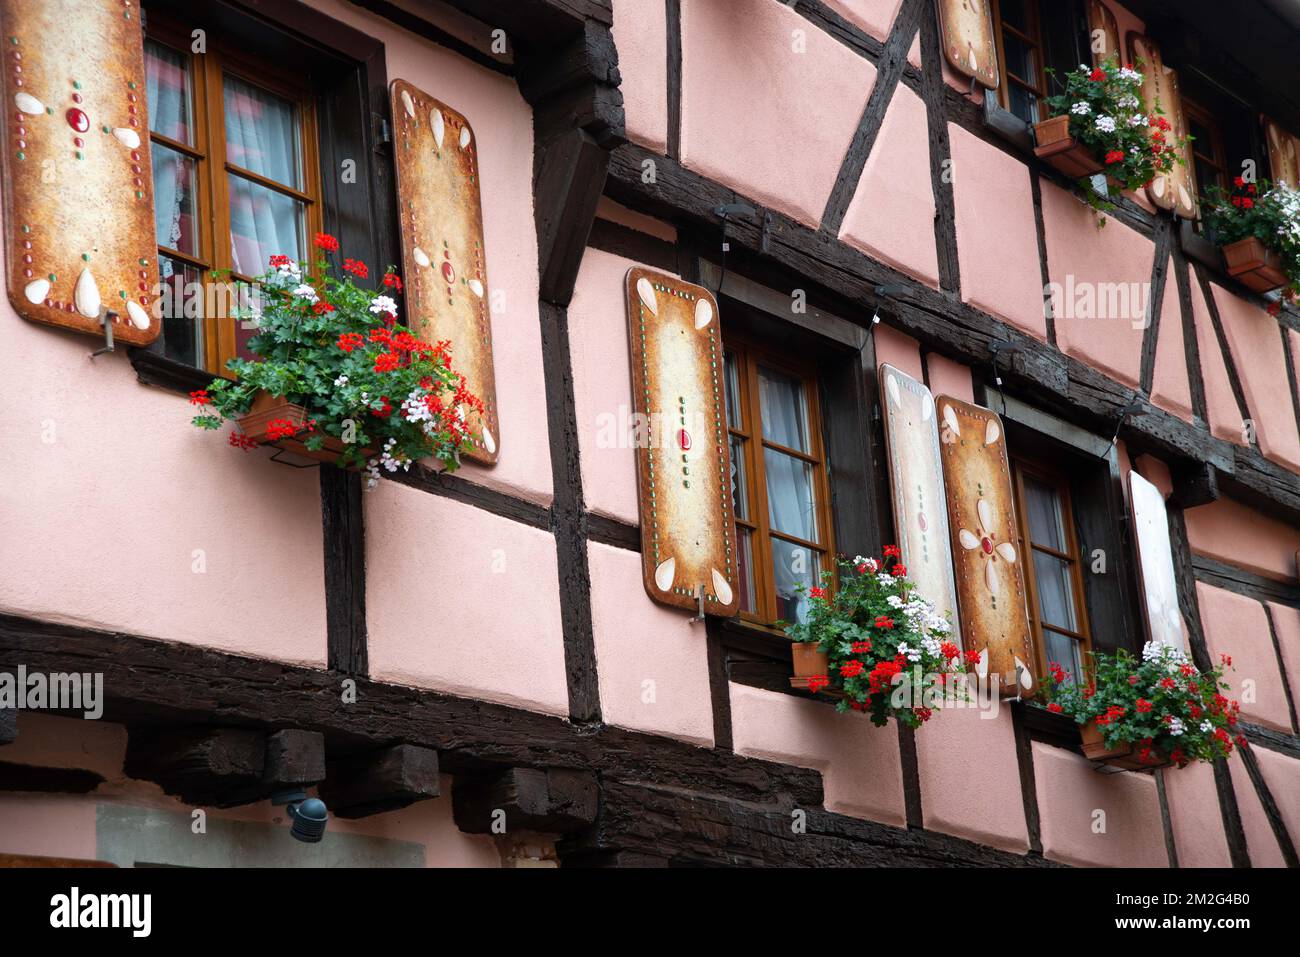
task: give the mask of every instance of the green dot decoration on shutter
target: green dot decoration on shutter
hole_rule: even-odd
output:
[[[936,612],[949,616],[955,642],[961,644],[960,625],[948,522],[946,492],[943,479],[936,409],[932,394],[925,385],[886,363],[880,364],[879,371],[885,437],[889,465],[896,538],[909,578],[916,584],[918,592],[934,605]]]
[[[135,0],[0,0],[0,51],[5,107],[3,156],[6,270],[9,299],[18,313],[28,319],[102,337],[105,316],[117,341],[142,346],[155,340],[162,324],[157,309],[158,279],[142,30]]]
[[[636,437],[644,586],[656,602],[697,611],[702,596],[704,613],[729,617],[738,610],[739,596],[730,463],[722,375],[723,353],[716,300],[705,288],[636,266],[627,273],[626,286],[634,409],[637,426],[631,433]]]
[[[470,392],[482,398],[485,413],[469,412],[469,426],[475,447],[468,457],[487,465],[497,462],[501,442],[495,381],[477,141],[465,116],[403,79],[391,83],[391,95],[407,322],[427,342],[450,341],[453,368],[465,375]]]
[[[999,83],[997,51],[991,9],[991,0],[939,0],[938,9],[941,38],[946,58],[953,68],[990,89],[996,89]]]
[[[1003,423],[994,412],[942,394],[936,399],[952,551],[964,647],[982,654],[977,670],[979,676],[997,676],[1002,697],[1032,697],[1036,687],[1022,560],[1017,547],[1017,521]]]

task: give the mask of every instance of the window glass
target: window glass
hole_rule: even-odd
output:
[[[298,125],[295,106],[290,102],[227,74],[224,78],[226,157],[231,164],[281,184],[296,188],[301,186]]]
[[[146,40],[144,47],[145,53],[147,102],[151,132],[186,145],[194,145],[191,113],[191,85],[188,67],[188,57],[153,40]]]
[[[193,158],[154,141],[151,149],[153,166],[156,240],[158,245],[193,256],[199,255],[198,224],[196,220],[197,196],[197,163]]]
[[[293,259],[305,259],[305,244],[303,233],[304,206],[300,201],[230,172],[229,181],[232,261],[234,271],[247,276],[256,276],[265,269],[271,255],[283,254]]]
[[[797,378],[761,365],[759,371],[760,410],[763,436],[768,441],[802,452],[808,452],[807,411],[802,383]]]
[[[807,595],[796,593],[796,586],[800,584],[810,588],[818,584],[820,565],[818,554],[803,546],[773,538],[772,543],[777,612],[777,619],[789,622],[802,622],[807,616]]]
[[[810,463],[767,447],[764,454],[770,522],[774,530],[809,541],[815,541],[818,536],[813,468]]]

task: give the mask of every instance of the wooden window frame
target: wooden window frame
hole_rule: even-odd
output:
[[[1092,649],[1092,636],[1083,577],[1083,559],[1076,525],[1069,476],[1062,470],[1038,459],[1013,456],[1011,460],[1013,486],[1016,500],[1018,544],[1027,591],[1027,604],[1034,640],[1038,673],[1045,676],[1048,672],[1046,630],[1079,642],[1080,661],[1086,671],[1089,666],[1089,653]],[[1036,567],[1033,558],[1035,550],[1069,562],[1072,601],[1074,605],[1077,632],[1058,625],[1044,625],[1040,610]],[[1053,488],[1060,497],[1061,518],[1067,551],[1063,552],[1033,542],[1029,532],[1027,500],[1024,484],[1025,475]]]
[[[805,548],[822,556],[822,570],[835,574],[834,531],[828,463],[823,435],[823,421],[816,367],[776,353],[754,339],[724,331],[724,351],[737,357],[741,395],[735,405],[740,411],[741,429],[728,424],[728,438],[740,438],[744,456],[745,493],[750,504],[748,520],[736,515],[738,549],[740,528],[751,531],[751,569],[756,610],[739,612],[740,620],[774,631],[778,616],[773,567],[772,538]],[[819,542],[809,541],[771,529],[764,457],[759,452],[766,447],[812,464]],[[810,452],[804,453],[768,440],[763,437],[758,375],[760,364],[801,380],[807,410]]]
[[[1189,133],[1192,121],[1198,124],[1209,133],[1208,152],[1203,151],[1201,139],[1197,138],[1190,141],[1191,158],[1198,194],[1203,199],[1211,183],[1204,182],[1196,163],[1200,161],[1212,167],[1217,174],[1217,185],[1222,189],[1229,189],[1231,181],[1228,168],[1222,126],[1213,112],[1182,96],[1181,105]],[[1197,229],[1203,229],[1204,219],[1197,219]]]
[[[1034,34],[1031,38],[1017,28],[1005,24],[1002,17],[1002,0],[993,0],[994,34],[1001,81],[997,90],[998,103],[1005,110],[1011,113],[1010,87],[1013,83],[1018,87],[1034,95],[1038,104],[1039,120],[1045,117],[1045,100],[1048,94],[1048,79],[1045,71],[1046,61],[1042,32],[1042,20],[1039,0],[1025,0],[1032,21],[1031,28]],[[1009,30],[1020,40],[1032,48],[1037,60],[1037,75],[1032,79],[1038,87],[1030,86],[1028,78],[1015,77],[1010,72],[1005,52],[1004,32]]]
[[[251,282],[255,277],[234,272],[230,237],[231,223],[229,178],[232,174],[304,203],[303,252],[309,258],[313,234],[323,230],[323,207],[319,149],[319,130],[315,95],[309,83],[259,58],[244,55],[224,43],[209,42],[205,53],[192,52],[190,26],[165,15],[151,13],[145,37],[183,56],[191,84],[190,123],[194,142],[191,146],[150,131],[150,144],[155,142],[196,161],[195,234],[199,242],[197,254],[188,254],[160,245],[157,252],[206,274],[229,271],[232,280]],[[228,74],[294,103],[297,109],[302,188],[289,187],[230,162],[226,157],[223,75]],[[200,368],[217,375],[230,375],[225,364],[238,353],[234,321],[225,315],[208,316],[205,303],[202,328],[203,362]]]

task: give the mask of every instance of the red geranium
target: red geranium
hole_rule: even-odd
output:
[[[336,252],[339,248],[339,240],[332,235],[322,232],[315,233],[314,243],[319,249],[330,252]]]

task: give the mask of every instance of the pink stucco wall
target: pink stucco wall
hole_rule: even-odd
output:
[[[920,353],[919,343],[911,337],[883,323],[874,326],[874,340],[877,364],[888,363],[918,381],[923,381],[924,377]]]
[[[1250,860],[1253,867],[1284,867],[1285,863],[1280,847],[1266,815],[1254,784],[1241,760],[1231,760],[1228,765]]]
[[[666,153],[668,133],[667,80],[667,37],[666,4],[655,2],[616,2],[613,6],[613,36],[617,49],[627,135],[630,140],[659,153]]]
[[[550,533],[496,516],[475,507],[385,481],[365,499],[368,645],[371,678],[499,702],[537,711],[565,714],[568,709],[554,537]]]
[[[677,239],[677,229],[670,224],[618,204],[603,195],[598,203],[596,216],[600,219],[615,223],[655,237],[671,244],[675,244]]]
[[[926,109],[921,98],[901,83],[895,91],[838,235],[848,244],[936,288],[939,281],[933,222],[935,207],[930,168]]]
[[[1294,842],[1300,834],[1300,760],[1282,753],[1256,746],[1253,751],[1262,776],[1278,808],[1281,818]]]
[[[682,161],[688,167],[732,187],[745,196],[810,226],[817,226],[873,84],[876,70],[868,61],[775,0],[682,0]],[[795,50],[802,40],[803,52]]]
[[[945,394],[969,402],[974,402],[972,373],[970,368],[936,353],[928,353],[925,359],[930,389],[935,396]]]
[[[1199,582],[1196,587],[1201,616],[1211,657],[1217,663],[1222,653],[1232,657],[1233,667],[1225,671],[1224,679],[1232,688],[1228,696],[1241,702],[1241,714],[1244,719],[1288,732],[1292,730],[1284,687],[1264,607],[1258,600]]]
[[[1074,195],[1046,181],[1042,185],[1042,207],[1050,280],[1060,291],[1053,289],[1053,312],[1059,347],[1065,352],[1101,370],[1125,384],[1136,387],[1139,381],[1144,322],[1155,250],[1151,240],[1111,217],[1099,229],[1095,212]],[[1122,284],[1129,294],[1126,308],[1118,296],[1113,310],[1107,290],[1115,288],[1112,284]],[[1095,309],[1089,312],[1085,297],[1091,292]]]
[[[1300,695],[1300,610],[1295,607],[1274,602],[1266,603],[1276,631],[1281,654],[1285,678],[1294,697]]]
[[[637,263],[593,248],[586,250],[568,312],[569,335],[584,498],[588,510],[635,525],[639,519],[635,450],[626,435],[633,407],[624,284],[627,271]],[[611,423],[617,424],[618,441],[610,441]]]
[[[730,682],[730,694],[734,750],[740,754],[820,770],[823,774],[825,807],[831,811],[901,826],[906,822],[897,731],[893,723],[883,728],[874,727],[863,714],[837,712],[829,704]]]
[[[1245,445],[1242,416],[1230,383],[1223,354],[1204,295],[1194,272],[1191,272],[1191,283],[1193,314],[1209,422],[1213,434],[1221,439]]]
[[[1195,553],[1219,559],[1265,576],[1293,583],[1297,576],[1296,553],[1300,548],[1300,528],[1274,518],[1227,498],[1185,511],[1190,546]]]
[[[338,0],[312,0],[313,7],[384,41],[389,80],[404,78],[458,109],[470,120],[478,143],[496,383],[501,435],[499,461],[490,468],[467,462],[459,474],[475,482],[547,505],[553,492],[544,402],[545,384],[542,370],[538,294],[536,231],[532,201],[533,149],[531,108],[521,96],[514,79],[478,65],[447,48],[429,42],[393,25],[390,21]]]
[[[973,708],[956,708],[937,713],[932,722],[919,729],[915,735],[924,824],[928,828],[1021,854],[1028,850],[1028,839],[1010,709],[1003,707],[994,718],[988,718],[983,711]]]
[[[591,542],[587,549],[592,588],[592,617],[603,720],[609,724],[679,738],[705,746],[713,746],[713,719],[704,624],[690,622],[688,613],[652,603],[642,582],[642,558],[639,553]]]
[[[1165,271],[1165,281],[1157,340],[1153,383],[1151,395],[1153,404],[1191,422],[1193,413],[1190,383],[1187,366],[1182,314],[1172,256]]]
[[[1030,177],[1026,165],[959,126],[949,123],[958,253],[963,298],[970,303],[1042,340],[1047,339],[1043,288]]]
[[[901,6],[902,0],[827,0],[827,5],[835,12],[874,37],[882,41],[887,38]]]
[[[1101,774],[1087,760],[1065,750],[1034,742],[1032,747],[1043,850],[1047,858],[1078,866],[1165,867],[1168,860],[1155,781],[1150,775],[1126,773]]]
[[[1294,471],[1300,471],[1300,435],[1293,404],[1286,395],[1288,379],[1283,340],[1277,321],[1247,301],[1216,285],[1213,294],[1242,385],[1260,449],[1264,455],[1278,461]]]
[[[1202,763],[1195,763],[1185,768],[1165,771],[1164,777],[1170,820],[1179,866],[1183,868],[1230,867],[1231,861],[1212,766]]]

